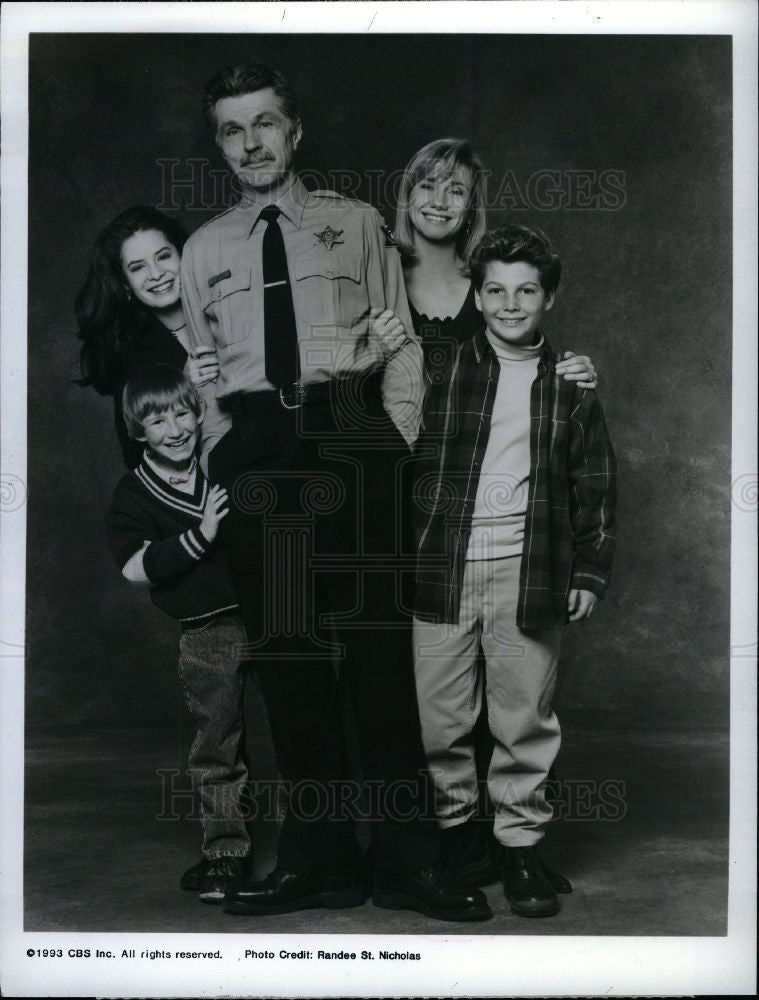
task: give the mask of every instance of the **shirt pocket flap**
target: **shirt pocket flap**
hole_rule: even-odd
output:
[[[321,277],[331,279],[349,279],[358,284],[361,279],[361,262],[358,256],[336,255],[330,257],[323,254],[309,256],[298,259],[292,268],[295,279],[299,281],[311,277]]]
[[[251,287],[251,267],[244,268],[236,267],[220,274],[212,287],[208,288],[205,309],[225,299],[231,294],[242,291],[249,291]]]

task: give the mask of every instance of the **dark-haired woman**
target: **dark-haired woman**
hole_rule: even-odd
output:
[[[136,206],[124,211],[111,221],[96,238],[87,275],[76,297],[75,310],[82,345],[80,353],[81,385],[93,387],[99,394],[113,396],[116,431],[125,463],[130,469],[139,465],[143,447],[128,437],[121,409],[121,395],[125,383],[139,368],[156,363],[165,363],[184,370],[197,386],[218,376],[218,363],[212,350],[189,357],[185,318],[180,296],[179,268],[181,251],[187,237],[180,223],[152,208]]]
[[[155,209],[137,205],[120,213],[96,236],[88,272],[75,300],[75,311],[81,340],[79,385],[93,387],[99,394],[112,396],[116,430],[125,464],[132,470],[140,464],[144,446],[129,436],[122,411],[122,396],[125,383],[142,368],[160,363],[184,370],[196,387],[219,376],[217,357],[213,349],[197,351],[195,357],[189,355],[186,322],[180,296],[180,255],[187,236],[181,224]],[[181,888],[198,891],[206,901],[219,902],[219,881],[204,858],[181,876]]]

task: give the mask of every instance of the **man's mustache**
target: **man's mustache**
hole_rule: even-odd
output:
[[[263,157],[258,157],[254,159],[246,159],[240,162],[242,166],[255,166],[260,165],[266,162],[270,162],[273,158],[270,156]]]

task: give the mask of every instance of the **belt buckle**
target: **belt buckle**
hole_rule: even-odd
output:
[[[279,388],[279,397],[282,407],[287,410],[294,410],[302,406],[306,397],[306,386],[296,381],[290,388],[295,388],[297,392],[298,400],[295,404],[291,405],[285,402],[283,393],[286,390],[282,387]]]

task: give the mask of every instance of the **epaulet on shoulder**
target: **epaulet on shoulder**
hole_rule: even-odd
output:
[[[191,235],[190,239],[204,229],[214,224],[227,215],[234,211],[237,206],[232,206],[213,217],[196,228]]]
[[[330,190],[325,189],[309,192],[312,197],[316,197],[328,199],[334,201],[340,201],[369,211],[378,218],[382,219],[381,213],[375,207],[359,198],[350,197],[346,195]]]
[[[309,193],[312,197],[323,198],[335,202],[339,202],[362,209],[367,209],[376,214],[380,215],[373,206],[359,198],[349,196],[330,190],[317,190]]]

